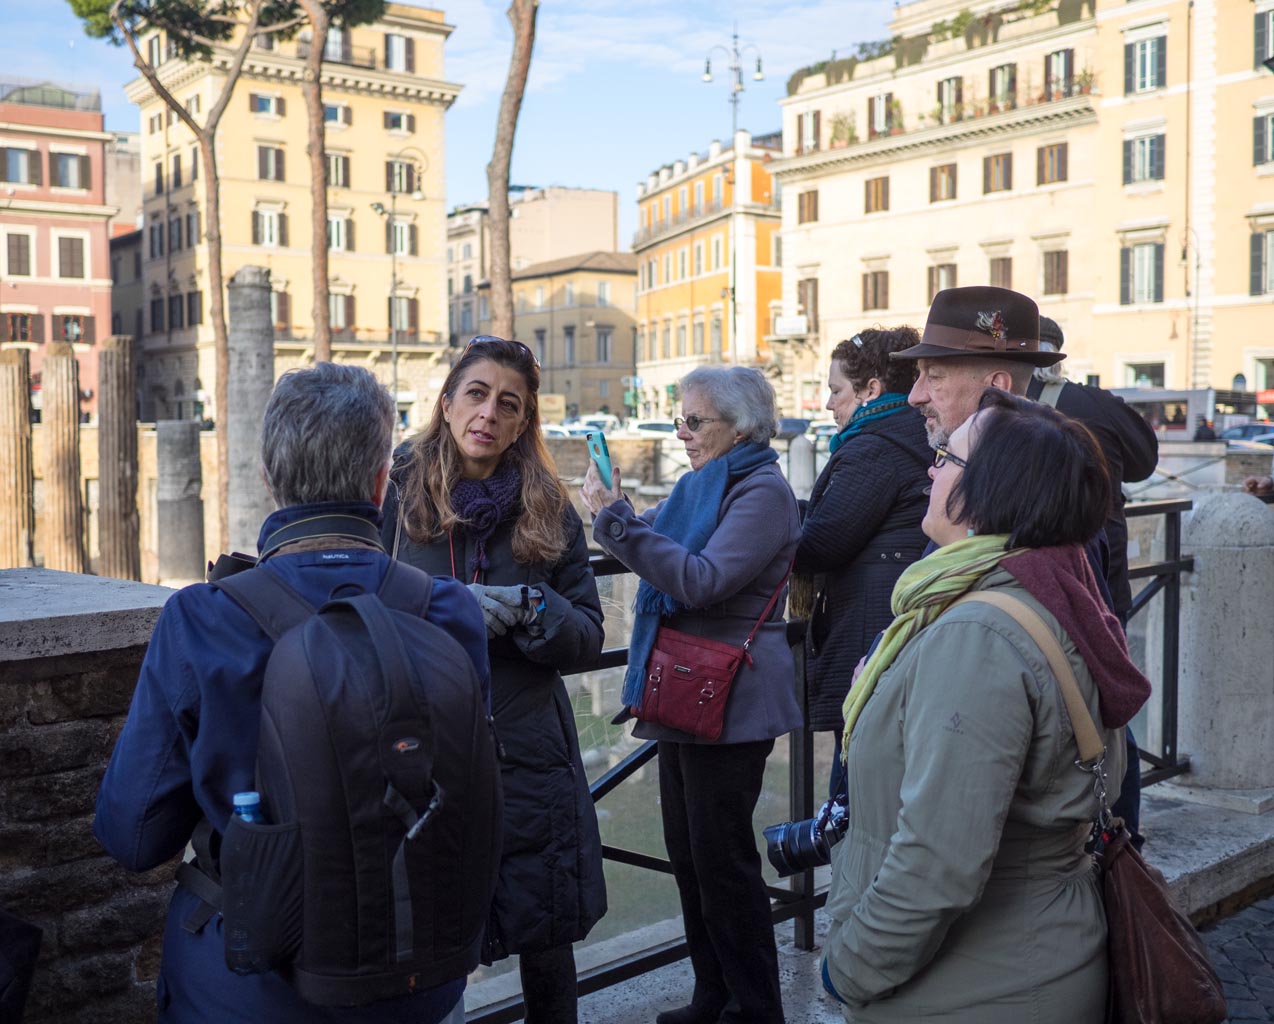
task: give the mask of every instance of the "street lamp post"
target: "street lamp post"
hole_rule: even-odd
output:
[[[398,189],[396,180],[390,190],[390,205],[388,209],[380,202],[371,203],[371,208],[386,220],[390,240],[391,272],[389,312],[389,330],[391,349],[391,387],[394,403],[396,425],[398,420],[398,320],[396,303],[398,283],[397,268],[398,242],[395,233],[398,193],[406,189]],[[410,197],[417,201],[424,200],[424,193],[420,186],[424,170],[428,165],[427,156],[414,148],[391,155],[390,159],[395,161],[407,157],[412,174]]]
[[[754,44],[746,44],[740,48],[736,24],[729,47],[719,44],[711,48],[706,56],[702,81],[710,83],[714,80],[711,68],[711,55],[720,49],[729,59],[730,85],[730,101],[732,112],[731,148],[735,168],[738,164],[739,154],[735,149],[738,127],[738,114],[741,95],[745,88],[743,80],[743,57],[749,53],[755,54],[755,70],[752,76],[753,81],[763,81],[762,58],[759,50]],[[737,323],[737,199],[734,189],[736,181],[732,180],[730,228],[730,284],[729,288],[730,306],[731,343],[737,356],[738,350]]]

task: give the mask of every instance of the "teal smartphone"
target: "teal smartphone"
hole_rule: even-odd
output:
[[[601,431],[592,431],[585,434],[590,457],[596,466],[602,481],[608,489],[612,486],[612,466],[606,441],[604,435]]]

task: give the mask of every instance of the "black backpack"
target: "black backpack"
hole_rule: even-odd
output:
[[[393,561],[378,592],[331,600],[316,610],[268,568],[256,567],[213,583],[243,607],[276,643],[264,675],[256,779],[266,824],[251,824],[233,814],[216,858],[200,853],[201,880],[178,876],[215,907],[208,894],[220,883],[227,965],[239,974],[278,970],[306,1001],[322,1006],[351,1006],[401,996],[463,977],[477,966],[497,875],[501,844],[502,801],[493,727],[472,661],[457,640],[424,618],[433,588],[430,575]]]

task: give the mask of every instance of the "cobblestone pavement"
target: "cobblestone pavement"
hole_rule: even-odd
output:
[[[1201,932],[1217,971],[1224,984],[1228,1004],[1230,1024],[1249,1024],[1274,1022],[1274,897],[1269,897]]]

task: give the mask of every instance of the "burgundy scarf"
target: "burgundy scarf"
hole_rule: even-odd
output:
[[[515,515],[520,510],[521,474],[513,459],[504,459],[491,477],[481,480],[459,479],[451,491],[452,508],[464,523],[464,530],[474,542],[465,567],[466,578],[474,578],[476,572],[490,569],[485,545],[501,523]]]
[[[1003,560],[1000,564],[1020,582],[1024,588],[1052,614],[1076,646],[1098,689],[1101,717],[1107,729],[1125,726],[1150,696],[1151,684],[1130,659],[1124,633],[1117,619],[1096,596],[1099,591],[1084,549],[1079,544],[1031,549]]]

